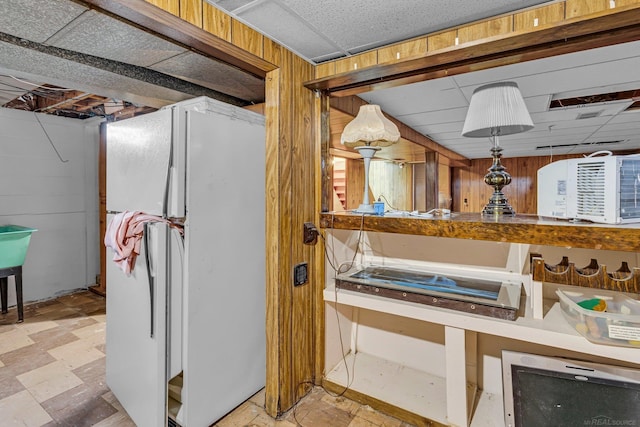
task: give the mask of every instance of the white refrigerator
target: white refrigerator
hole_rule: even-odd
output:
[[[107,251],[106,376],[108,386],[138,426],[161,426],[174,423],[187,427],[209,426],[263,387],[266,373],[265,324],[265,142],[264,117],[256,113],[207,98],[201,97],[175,104],[149,114],[111,123],[106,126],[107,150],[107,221],[119,212],[136,211],[159,216],[184,225],[184,235],[160,222],[147,222],[139,256],[129,276],[111,260],[112,252]]]

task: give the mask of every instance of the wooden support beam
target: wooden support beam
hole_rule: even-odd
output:
[[[179,17],[172,15],[157,7],[143,0],[74,0],[78,3],[127,22],[145,31],[150,32],[174,43],[178,43],[189,50],[197,52],[205,56],[225,62],[260,78],[265,78],[268,72],[277,69],[275,65],[248,52],[212,34],[185,21]]]
[[[525,29],[474,41],[427,53],[422,57],[397,63],[373,66],[306,82],[305,86],[311,90],[324,91],[336,97],[344,97],[370,91],[455,75],[579,51],[640,40],[640,5],[631,5],[617,9],[579,17],[543,26]]]

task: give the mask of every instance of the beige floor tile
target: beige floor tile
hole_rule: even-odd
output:
[[[50,329],[54,328],[59,325],[53,321],[47,320],[35,320],[25,319],[25,323],[17,324],[16,327],[17,329],[23,331],[28,335]]]
[[[384,427],[400,427],[402,423],[400,420],[391,417],[374,410],[370,406],[364,405],[355,413],[356,417],[370,422],[374,425]],[[350,423],[350,427],[353,427]]]
[[[356,416],[348,425],[348,427],[380,427],[377,425],[370,421],[363,418],[359,417]]]
[[[83,384],[82,380],[72,373],[62,361],[57,361],[52,363],[17,376],[17,378],[33,396],[38,402],[42,402],[74,387]]]
[[[110,404],[115,407],[118,411],[123,412],[125,412],[124,409],[113,393],[110,391],[101,396],[101,397]]]
[[[128,417],[126,413],[118,412],[103,420],[93,425],[93,427],[136,427],[136,424]]]
[[[94,346],[105,342],[106,336],[106,325],[103,323],[97,323],[72,331],[73,334],[80,338],[84,341],[89,342]]]
[[[76,390],[98,389],[101,398],[118,411],[96,423],[96,427],[136,427],[111,391],[106,392],[103,369],[105,340],[105,314],[86,314],[91,313],[104,313],[104,301],[85,291],[84,295],[66,296],[61,299],[65,304],[56,301],[37,303],[28,308],[33,313],[38,313],[21,324],[0,324],[0,368],[3,364],[16,376],[11,378],[12,390],[5,388],[7,398],[0,400],[0,427],[15,425],[33,427],[61,425],[65,427],[70,425],[55,419],[70,395],[76,399]],[[264,409],[265,395],[264,389],[254,395],[229,415],[218,422],[217,427],[410,427],[406,424],[342,397],[331,396],[319,387],[314,387],[296,406],[296,411],[291,410],[276,420],[267,415]],[[79,410],[95,411],[95,403]],[[84,417],[84,424],[76,424],[73,417],[72,425],[89,425]]]
[[[359,403],[353,401],[343,397],[344,396],[338,396],[331,394],[327,393],[321,397],[322,401],[330,404],[335,407],[344,411],[351,414],[354,414],[360,410],[361,406]]]
[[[0,400],[0,414],[2,414],[2,426],[8,426],[39,427],[53,420],[26,389],[8,397],[4,399]]]
[[[106,323],[106,314],[99,314],[95,315],[89,316],[100,323]]]
[[[300,427],[295,424],[287,420],[278,420],[274,419],[268,415],[264,412],[260,412],[257,417],[252,420],[249,426],[254,427]]]
[[[265,405],[265,390],[264,388],[250,398],[249,401],[254,403],[258,406],[260,407],[264,407]]]
[[[221,427],[241,427],[254,425],[251,422],[264,410],[251,402],[245,402],[233,411],[233,413],[224,418],[214,425]]]
[[[88,338],[72,342],[49,350],[48,352],[56,359],[64,363],[65,366],[70,370],[74,369],[96,360],[104,356],[104,354],[95,348],[95,340]]]
[[[30,339],[26,333],[22,330],[18,329],[12,329],[8,331],[0,334],[0,355],[12,351],[34,344],[34,341]]]

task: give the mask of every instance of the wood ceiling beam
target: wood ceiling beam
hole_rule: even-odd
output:
[[[91,96],[83,100],[73,104],[74,110],[82,112],[89,110],[93,108],[104,104],[109,101],[110,98],[107,98],[95,95],[91,95]]]
[[[398,63],[373,66],[350,72],[306,82],[304,86],[312,90],[327,92],[333,97],[343,97],[379,89],[392,87],[470,72],[606,46],[640,40],[640,6],[631,5],[614,12],[608,11],[568,20],[559,23],[484,39],[428,53],[423,57]]]
[[[157,7],[144,0],[72,0],[77,3],[131,24],[144,31],[151,33],[171,42],[210,58],[221,61],[260,78],[264,79],[267,73],[278,67],[240,48]]]

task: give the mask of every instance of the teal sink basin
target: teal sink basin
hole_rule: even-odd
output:
[[[24,261],[26,255],[32,232],[37,231],[36,229],[32,228],[15,225],[0,225],[0,269],[19,266],[23,265]]]

